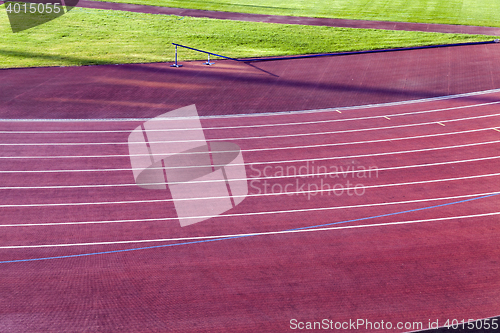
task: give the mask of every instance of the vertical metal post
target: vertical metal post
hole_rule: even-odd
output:
[[[210,54],[208,54],[208,61],[204,64],[207,65],[211,65],[214,64],[210,62]]]
[[[184,66],[182,64],[180,65],[178,64],[177,59],[177,45],[175,45],[175,63],[170,66],[171,67],[176,67],[176,68]]]

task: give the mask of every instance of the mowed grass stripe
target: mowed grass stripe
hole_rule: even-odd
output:
[[[492,40],[491,36],[449,34],[363,29],[355,29],[246,22],[135,13],[130,12],[77,8],[59,18],[42,25],[17,33],[12,33],[5,10],[0,5],[0,67],[66,66],[100,64],[159,62],[172,61],[174,55],[172,42],[178,43],[237,58],[248,57],[275,56],[365,50]],[[180,60],[205,59],[206,55],[183,49],[180,55]]]
[[[219,0],[215,1],[193,0],[102,0],[100,1],[140,4],[167,7],[196,9],[235,12],[275,15],[317,17],[391,21],[452,24],[500,27],[500,0],[494,0],[285,0]]]

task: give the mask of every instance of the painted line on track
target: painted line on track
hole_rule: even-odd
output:
[[[456,99],[499,93],[500,89],[492,89],[488,90],[466,93],[419,99],[375,104],[370,104],[355,106],[320,109],[276,112],[258,113],[245,113],[233,115],[224,115],[202,116],[198,117],[202,119],[236,118],[251,117],[286,116],[313,113],[334,112],[343,111],[358,110],[370,108],[388,107],[422,103]],[[87,119],[14,119],[0,118],[0,122],[18,122],[22,123],[37,122],[54,122],[56,123],[71,122],[142,122],[150,120],[152,118],[109,118]]]
[[[371,143],[389,142],[394,141],[418,139],[422,139],[431,137],[444,136],[459,134],[463,134],[488,130],[493,128],[487,128],[485,129],[481,129],[447,133],[442,133],[409,137],[386,139],[372,140],[353,142],[332,143],[296,146],[262,148],[242,149],[239,151],[248,153],[253,152],[300,149],[321,148],[337,146]],[[78,158],[123,158],[147,156],[147,157],[159,155],[163,156],[163,154],[157,153],[150,154],[134,154],[112,155],[56,155],[34,156],[0,156],[0,159],[55,159]],[[465,147],[485,144],[498,143],[500,141],[491,141],[476,143],[452,146],[428,148],[417,150],[386,153],[380,153],[380,155],[405,153],[408,152],[427,151]],[[358,155],[335,157],[336,158],[349,158],[356,157],[379,156],[376,154],[370,154],[366,155]],[[205,153],[177,153],[177,155],[186,155],[203,154]],[[233,151],[218,151],[221,153]],[[264,163],[273,163],[271,162],[261,162]]]
[[[106,168],[104,169],[64,169],[42,170],[0,170],[0,174],[3,173],[22,173],[20,174],[29,173],[71,173],[75,172],[79,173],[88,172],[119,172],[126,171],[143,170],[139,168]],[[338,159],[341,157],[335,156],[334,157],[314,158],[304,159],[286,160],[270,161],[266,161],[238,164],[232,164],[235,165],[245,165],[266,164],[287,163],[308,162],[325,161],[327,160]],[[165,168],[156,167],[152,167],[148,169],[155,170],[162,170]],[[170,169],[181,168],[179,167],[165,167]],[[488,157],[484,159],[491,159],[496,157]],[[215,167],[223,165],[213,165],[209,165]],[[195,166],[186,166],[186,168],[190,168]]]
[[[481,193],[446,197],[431,198],[412,200],[364,204],[356,205],[323,207],[296,209],[288,210],[266,211],[262,211],[247,213],[222,214],[214,217],[212,216],[197,216],[191,218],[204,218],[235,217],[260,216],[264,215],[311,212],[318,212],[343,209],[349,209],[373,207],[410,204],[437,201],[442,201],[469,198],[481,196],[487,196],[498,192],[487,192],[485,193]],[[82,225],[91,224],[129,223],[144,222],[177,221],[178,217],[169,217],[165,218],[132,219],[118,220],[112,220],[69,222],[57,222],[35,223],[10,224],[2,225],[0,223],[0,227],[27,227],[50,226]]]
[[[411,224],[425,222],[432,222],[449,220],[475,218],[482,217],[500,215],[500,212],[495,212],[491,213],[456,216],[429,219],[401,221],[376,224],[359,225],[342,227],[320,228],[316,228],[268,232],[264,232],[240,234],[226,235],[204,236],[160,239],[110,241],[86,243],[68,243],[54,244],[24,245],[0,246],[0,249],[22,249],[45,248],[67,247],[88,246],[110,245],[131,244],[161,242],[190,241],[195,240],[221,238],[245,237],[252,236],[258,236],[282,234],[295,233],[311,231],[321,231],[358,228],[375,227],[391,225]]]
[[[445,108],[394,114],[372,116],[341,119],[334,119],[314,121],[281,123],[271,124],[267,123],[263,124],[229,126],[207,127],[203,127],[204,130],[214,130],[248,128],[254,129],[264,127],[293,126],[340,122],[364,120],[384,118],[406,116],[455,110],[469,108],[473,108],[500,104],[500,101],[496,102],[492,102],[461,106]],[[132,130],[76,130],[74,131],[0,131],[0,134],[91,134],[106,133],[128,133]],[[180,128],[178,129],[151,129],[147,132],[170,132],[175,131],[200,130],[197,128]],[[162,120],[186,120],[183,118],[157,118]],[[152,118],[149,120],[155,120],[156,118]]]
[[[253,177],[241,178],[235,178],[231,181],[261,180],[276,179],[299,178],[312,178],[322,176],[339,175],[346,179],[348,174],[356,174],[374,171],[378,172],[392,170],[402,170],[414,168],[420,168],[454,164],[467,163],[500,159],[500,155],[489,157],[441,162],[390,167],[362,170],[349,170],[337,172],[298,174],[278,176]],[[0,190],[23,190],[27,189],[31,190],[58,189],[89,188],[102,188],[125,187],[136,187],[137,183],[124,183],[122,184],[97,184],[63,185],[20,186],[0,186]],[[209,180],[180,182],[168,182],[169,185],[183,184],[208,183],[213,183],[226,182],[226,180],[213,179]],[[164,185],[165,181],[161,183],[144,183],[141,185]],[[220,165],[214,165],[203,165],[198,167],[203,167],[212,166],[217,167]],[[149,168],[149,170],[162,170],[165,168]],[[289,161],[279,161],[282,163],[289,163]],[[312,162],[317,161],[313,159]]]
[[[24,259],[0,261],[0,264],[26,262],[59,259],[72,258],[105,254],[120,253],[143,250],[185,245],[200,244],[209,242],[226,240],[243,238],[256,236],[267,235],[264,233],[256,233],[243,236],[222,237],[181,243],[159,245],[146,247],[109,251],[108,251],[60,256],[40,258]],[[296,233],[310,231],[325,231],[333,230],[330,228],[325,228],[329,226],[367,220],[383,217],[392,216],[413,212],[448,206],[482,199],[498,195],[499,193],[473,198],[450,203],[409,210],[361,218],[312,226],[274,232],[274,235],[289,233]],[[395,225],[392,223],[388,223],[384,224],[373,224],[370,226],[386,226]],[[417,223],[412,221],[403,221],[398,224],[402,224]],[[434,219],[426,220],[426,222],[434,221]],[[355,228],[355,226],[351,226],[351,228]],[[369,225],[363,226],[368,227]]]
[[[307,136],[325,135],[351,133],[371,131],[388,130],[399,128],[403,128],[412,127],[433,125],[437,124],[445,126],[443,123],[447,123],[480,119],[500,116],[500,112],[496,114],[493,114],[478,116],[452,119],[419,123],[415,123],[400,125],[377,127],[356,129],[335,131],[330,131],[314,132],[272,135],[243,137],[221,138],[213,138],[208,141],[222,141],[257,140],[270,139],[285,138]],[[0,146],[81,146],[104,145],[120,145],[141,144],[144,142],[62,142],[43,142],[41,143],[0,143]],[[206,139],[197,139],[195,140],[185,140],[163,141],[152,141],[151,143],[159,144],[198,142],[206,142]]]

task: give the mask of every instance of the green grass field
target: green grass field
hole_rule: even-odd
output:
[[[500,27],[500,0],[285,0],[219,0],[215,1],[195,0],[104,0],[102,1],[129,3],[170,7],[237,12],[297,16],[320,17],[410,22],[456,24]]]
[[[0,67],[64,66],[98,64],[156,62],[172,61],[174,56],[173,42],[183,44],[232,57],[252,57],[348,51],[463,42],[492,40],[492,36],[478,36],[412,32],[338,28],[257,23],[145,14],[126,12],[75,8],[66,15],[42,25],[17,33],[12,33],[5,10],[0,5]],[[180,60],[195,59],[205,59],[206,55],[183,49],[180,52]]]

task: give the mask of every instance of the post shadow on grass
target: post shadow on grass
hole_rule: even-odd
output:
[[[28,0],[23,2],[7,0],[4,4],[12,31],[15,33],[23,31],[51,21],[63,15],[71,10],[78,4],[79,0]]]

